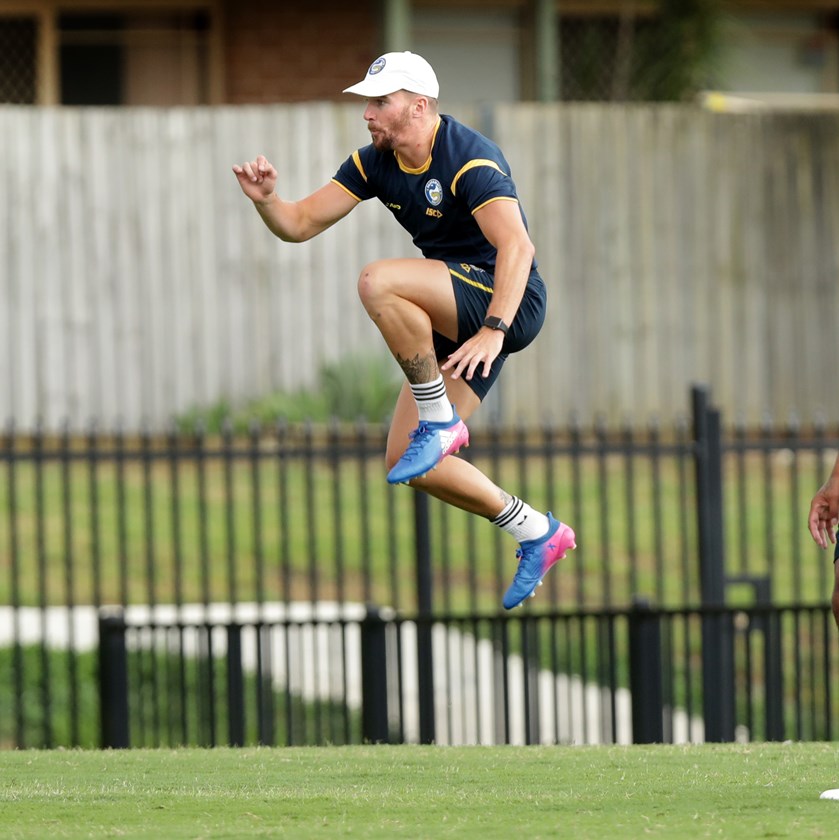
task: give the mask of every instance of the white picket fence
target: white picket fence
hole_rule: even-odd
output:
[[[386,352],[356,296],[356,277],[364,264],[379,257],[415,255],[411,241],[376,202],[368,202],[313,242],[291,246],[272,238],[239,190],[230,166],[263,151],[279,166],[283,197],[301,197],[328,180],[349,153],[368,139],[356,105],[311,104],[250,107],[151,109],[0,108],[0,423],[11,417],[18,428],[72,426],[162,427],[179,413],[226,398],[235,404],[277,390],[313,384],[323,363]],[[596,416],[638,422],[684,414],[689,384],[707,382],[724,412],[757,424],[768,410],[783,419],[794,406],[802,417],[839,417],[839,114],[712,114],[696,106],[514,105],[476,111],[452,108],[454,114],[498,139],[512,165],[549,291],[550,317],[537,343],[509,362],[484,419],[504,422],[565,421],[573,411],[585,422]]]

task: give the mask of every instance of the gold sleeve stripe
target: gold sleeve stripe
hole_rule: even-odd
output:
[[[450,268],[449,270],[451,275],[456,278],[483,291],[493,294],[493,288],[487,286],[475,280],[465,276]]]
[[[359,152],[357,149],[352,156],[353,161],[359,171],[365,182],[367,182],[367,176],[363,166],[360,157]]]
[[[357,201],[360,202],[363,200],[352,192],[344,185],[334,178],[333,177],[332,182],[334,183],[342,189],[349,195]]]
[[[485,202],[472,210],[472,214],[473,214],[484,207],[496,201],[511,201],[517,203],[519,202],[515,197],[499,196],[490,199]]]
[[[506,174],[501,169],[496,162],[488,159],[473,159],[467,163],[458,171],[453,180],[451,186],[452,193],[456,195],[456,189],[458,180],[464,173],[473,168],[480,166],[488,166],[497,170],[502,174]]]

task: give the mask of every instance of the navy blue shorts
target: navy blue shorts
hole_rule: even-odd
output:
[[[458,337],[456,343],[435,331],[433,337],[438,362],[442,363],[461,345],[481,329],[493,292],[493,276],[486,270],[470,265],[450,261],[447,265],[451,276],[458,314]],[[487,377],[482,376],[479,365],[471,380],[464,380],[482,401],[497,378],[508,355],[517,352],[530,344],[539,332],[544,322],[546,310],[546,291],[544,283],[535,268],[530,274],[525,292],[518,311],[502,346],[502,351],[494,361]]]

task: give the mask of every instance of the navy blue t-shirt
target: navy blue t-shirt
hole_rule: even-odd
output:
[[[483,135],[443,114],[437,124],[428,161],[417,170],[404,166],[394,151],[377,151],[372,144],[357,150],[341,166],[332,180],[359,201],[377,197],[412,237],[414,243],[426,258],[466,263],[494,272],[497,251],[484,236],[473,215],[481,207],[495,200],[518,200],[509,165],[498,147]]]

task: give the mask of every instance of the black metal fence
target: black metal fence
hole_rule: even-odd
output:
[[[363,617],[218,624],[128,625],[120,614],[103,616],[101,626],[102,744],[111,747],[144,746],[401,742],[457,744],[624,743],[773,740],[831,740],[835,734],[839,672],[832,616],[828,607],[654,610],[640,603],[631,609],[490,616],[439,616],[432,619],[406,618],[369,609]],[[728,666],[711,672],[702,667],[702,649],[709,633],[717,634]],[[421,644],[426,630],[431,652],[427,666],[422,665]]]
[[[830,737],[828,715],[834,669],[825,622],[832,571],[828,557],[814,548],[804,527],[808,501],[829,470],[839,433],[821,426],[722,430],[721,417],[702,388],[693,390],[690,416],[670,429],[555,428],[487,431],[465,453],[503,487],[575,526],[579,548],[548,577],[526,614],[501,615],[500,598],[515,569],[514,544],[490,524],[383,481],[384,429],[363,425],[253,427],[248,435],[189,433],[132,437],[116,433],[17,436],[10,426],[0,442],[0,654],[0,745],[21,746],[120,744],[128,731],[131,743],[296,743],[399,739],[427,741],[590,740],[661,737],[718,740],[736,737]],[[637,645],[654,631],[661,635],[662,669],[645,672],[656,644]],[[119,607],[121,640],[100,630],[111,607]],[[546,673],[557,683],[555,704],[534,693]],[[511,682],[526,662],[532,671],[534,644],[538,649],[538,677]],[[647,721],[634,706],[650,695],[655,716]],[[460,695],[479,698],[454,702],[447,680],[456,680]],[[446,678],[441,663],[461,662]]]

